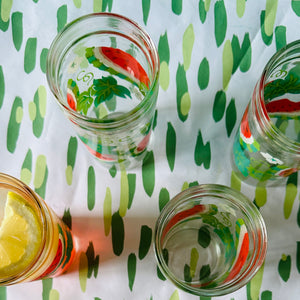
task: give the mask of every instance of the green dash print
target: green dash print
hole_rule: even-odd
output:
[[[203,164],[205,169],[209,169],[210,166],[211,156],[210,142],[208,142],[205,144],[204,144],[201,131],[199,130],[196,143],[194,154],[194,159],[197,166],[201,166]]]
[[[69,207],[68,209],[65,209],[64,212],[62,219],[63,222],[71,229],[72,229],[72,218]]]
[[[144,225],[141,227],[140,238],[139,249],[138,256],[140,260],[144,259],[148,252],[150,248],[152,239],[152,229],[146,225]]]
[[[49,300],[50,292],[52,290],[53,280],[52,278],[46,278],[48,279],[43,279],[42,282],[42,288],[43,286],[42,292],[42,296],[43,300]]]
[[[24,57],[24,70],[27,74],[31,73],[34,69],[36,64],[36,56],[37,42],[37,38],[28,38],[27,42],[26,43]]]
[[[272,33],[269,37],[266,33],[265,30],[265,12],[264,9],[261,13],[260,18],[261,30],[261,34],[263,42],[268,46],[271,44],[273,36],[273,35]]]
[[[39,138],[41,136],[43,129],[44,123],[44,119],[46,112],[46,108],[47,98],[46,89],[42,84],[37,90],[34,96],[33,102],[29,102],[29,110],[30,118],[32,121],[32,127],[34,135]]]
[[[46,73],[46,60],[47,58],[48,50],[47,48],[43,48],[40,55],[40,67],[42,72],[45,73]]]
[[[171,296],[169,300],[180,300],[180,299],[179,295],[178,290],[175,290]]]
[[[161,211],[165,205],[169,202],[170,198],[170,196],[168,190],[166,188],[162,188],[160,191],[159,196],[159,211]]]
[[[7,150],[12,153],[15,151],[19,135],[20,127],[23,117],[23,102],[21,98],[20,97],[16,97],[12,106],[10,117],[7,129]]]
[[[160,60],[160,62],[161,62],[165,61],[168,65],[169,64],[170,56],[170,52],[167,33],[166,31],[165,34],[161,35],[159,40],[158,47],[158,52]]]
[[[94,278],[97,278],[98,271],[99,265],[99,255],[95,256],[94,245],[93,247],[93,242],[89,242],[89,245],[85,253],[88,261],[88,269],[87,278],[91,278],[94,273]]]
[[[62,6],[58,8],[57,13],[57,32],[60,32],[66,24],[67,22],[67,5],[62,5]]]
[[[190,282],[192,281],[191,274],[191,270],[189,265],[187,264],[185,264],[184,267],[183,271],[184,277],[184,281],[186,282]]]
[[[188,91],[188,86],[186,77],[186,73],[183,65],[179,64],[177,69],[176,76],[176,85],[177,91],[176,95],[177,101],[177,110],[179,119],[183,122],[187,119],[191,104]]]
[[[110,231],[112,218],[112,198],[111,191],[109,187],[107,187],[103,206],[103,215],[104,225],[105,235],[108,236]]]
[[[46,186],[48,175],[48,169],[47,165],[46,156],[42,155],[39,155],[36,160],[35,169],[35,174],[33,183],[34,185],[35,191],[43,198],[45,198]]]
[[[292,0],[291,3],[292,8],[296,15],[300,17],[300,1],[298,0]]]
[[[190,263],[190,277],[193,278],[196,272],[197,267],[199,258],[199,254],[196,248],[192,248],[191,252]]]
[[[198,84],[200,89],[203,90],[207,88],[209,81],[209,75],[210,77],[209,68],[209,63],[206,57],[204,57],[201,62],[198,71]]]
[[[132,204],[136,188],[136,174],[129,174],[127,175],[128,179],[129,196],[128,205],[128,209],[130,209]]]
[[[133,286],[136,274],[136,268],[137,262],[136,255],[133,253],[131,253],[128,257],[127,265],[128,275],[129,287],[131,291],[133,290]]]
[[[143,160],[142,167],[142,177],[144,189],[148,196],[151,197],[152,194],[154,189],[155,183],[155,164],[153,151],[149,151]]]
[[[211,239],[210,231],[208,230],[207,226],[202,226],[198,231],[198,241],[199,245],[200,245],[204,248],[206,248],[210,245]]]
[[[251,43],[249,33],[245,33],[244,37],[241,47],[238,37],[234,34],[232,39],[231,44],[233,59],[232,74],[234,74],[236,70],[240,67],[240,71],[244,72],[248,71],[251,65],[251,58],[252,54]]]
[[[49,294],[49,300],[59,300],[60,295],[58,291],[55,289],[51,289],[51,290]]]
[[[221,90],[217,92],[214,99],[213,110],[213,118],[215,122],[219,122],[223,117],[225,112],[226,104],[226,93],[222,90]]]
[[[281,278],[284,282],[287,282],[290,276],[291,268],[291,257],[292,256],[283,254],[278,264],[278,272]]]
[[[32,177],[32,152],[30,148],[29,150],[28,150],[23,163],[22,165],[20,177],[21,181],[28,185],[30,184]]]
[[[111,231],[113,251],[115,255],[119,256],[122,254],[124,246],[124,240],[125,236],[124,227],[124,223],[122,218],[119,214],[119,212],[115,212],[112,216],[111,227]]]
[[[223,89],[226,90],[227,90],[230,80],[233,68],[233,55],[232,48],[230,40],[226,40],[225,44],[224,45],[222,58],[223,66]]]
[[[200,270],[199,279],[200,281],[206,278],[208,278],[211,272],[210,265],[203,265]],[[202,300],[201,298],[200,300]]]
[[[143,17],[143,21],[146,26],[147,24],[147,23],[149,15],[151,0],[142,0],[142,5]]]
[[[1,286],[0,289],[0,299],[2,300],[6,300],[7,298],[7,287],[3,286]]]
[[[215,34],[215,38],[217,46],[218,47],[222,44],[225,38],[227,29],[227,16],[225,7],[224,2],[224,0],[217,0],[214,7],[214,16]]]
[[[94,168],[91,165],[88,170],[87,183],[88,187],[87,196],[87,204],[88,208],[90,211],[93,210],[93,209],[95,205],[95,189],[96,181]]]
[[[73,172],[75,164],[77,152],[78,143],[76,137],[71,137],[69,140],[67,154],[67,165],[65,173],[66,179],[68,185],[71,185],[73,180]]]
[[[193,24],[190,24],[185,31],[183,37],[182,47],[183,59],[184,70],[186,71],[188,70],[190,66],[192,53],[195,37],[193,26]]]
[[[127,174],[125,168],[121,166],[121,178],[120,183],[121,181],[120,192],[120,198],[119,213],[121,217],[124,217],[126,214],[128,208],[129,198],[129,187]]]
[[[262,185],[257,185],[255,191],[255,204],[259,207],[261,207],[265,205],[267,201],[267,190],[265,186],[266,185],[260,184]]]
[[[15,47],[17,51],[19,51],[21,47],[23,39],[23,14],[20,12],[14,12],[12,15],[11,19],[12,25],[12,32],[13,42]]]
[[[272,300],[272,292],[268,290],[264,291],[261,293],[261,300]]]
[[[242,18],[244,14],[246,5],[246,0],[236,0],[236,8],[237,16],[240,18]]]
[[[182,13],[182,0],[171,0],[172,10],[174,14],[179,15]]]
[[[296,172],[289,176],[286,185],[284,203],[284,215],[285,219],[288,219],[290,217],[294,203],[295,200],[298,192],[297,185],[298,177],[298,173]]]
[[[1,3],[1,18],[3,21],[4,22],[8,22],[9,18],[10,18],[10,14],[13,2],[13,0],[2,0]]]
[[[176,133],[174,129],[174,128],[170,122],[168,122],[168,125],[166,137],[166,154],[169,166],[171,171],[175,170],[174,169],[175,160],[176,152]]]
[[[234,190],[240,191],[241,189],[241,181],[237,175],[234,171],[232,171],[231,176],[231,182],[230,184],[231,188],[236,189]]]
[[[264,268],[264,263],[259,270],[249,283],[247,285],[247,299],[259,299],[263,276]]]
[[[200,20],[202,23],[203,25],[206,19],[207,13],[205,9],[205,4],[204,0],[199,0],[199,6],[198,4],[199,12],[199,16]]]
[[[0,64],[0,110],[3,104],[5,92],[5,82],[3,70],[2,66]]]
[[[6,0],[0,0],[0,30],[4,31],[3,32],[7,31],[7,30],[9,26],[9,14],[6,13],[8,12],[4,12],[5,7],[2,7],[5,1]],[[3,16],[6,19],[4,20],[3,21]],[[8,15],[8,20],[6,16]]]
[[[267,36],[271,36],[273,33],[273,29],[274,27],[277,10],[278,4],[278,0],[266,0],[266,5],[265,16],[264,25],[265,33]]]
[[[83,252],[81,252],[79,258],[79,280],[81,291],[84,292],[86,291],[87,280],[88,270],[88,260],[86,254]]]
[[[229,104],[226,109],[225,120],[225,122],[227,135],[229,138],[231,134],[236,123],[237,117],[236,107],[235,103],[235,99],[233,98],[232,98]]]
[[[275,29],[275,35],[276,47],[276,51],[278,51],[285,46],[286,46],[287,43],[286,38],[286,27],[284,26],[277,26]]]
[[[81,4],[81,0],[73,0],[73,2],[76,8],[80,8],[82,3]]]

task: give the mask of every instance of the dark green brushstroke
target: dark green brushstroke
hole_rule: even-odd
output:
[[[0,0],[0,30],[4,31],[3,32],[7,31],[7,30],[9,26],[9,21],[11,20],[9,20],[5,22],[4,22],[1,17],[2,13],[1,15],[2,0]]]
[[[292,0],[291,3],[292,8],[296,15],[300,17],[300,1],[298,0]]]
[[[19,12],[14,12],[11,17],[12,25],[12,32],[13,42],[15,47],[17,51],[19,51],[21,47],[23,39],[23,13]]]
[[[158,47],[158,51],[160,62],[161,62],[165,61],[168,65],[169,64],[170,56],[169,42],[168,44],[167,30],[163,35],[161,35],[159,40]]]
[[[236,107],[235,102],[235,100],[236,99],[232,98],[229,104],[226,109],[225,120],[227,136],[230,137],[231,134],[236,123],[237,117]]]
[[[224,2],[224,0],[219,0],[215,3],[214,10],[214,16],[215,32],[215,38],[217,46],[218,47],[222,44],[225,38],[227,29],[227,16],[225,7]]]
[[[210,274],[211,273],[210,266],[208,265],[203,265],[200,270],[199,279],[200,281],[207,278]]]
[[[31,73],[34,69],[36,64],[36,56],[37,42],[37,38],[28,38],[27,42],[26,43],[24,57],[24,70],[27,74]]]
[[[109,170],[109,172],[112,178],[114,178],[115,177],[117,173],[117,169],[115,165],[113,165]]]
[[[196,143],[194,154],[194,158],[196,165],[200,166],[203,164],[205,169],[209,169],[210,166],[211,156],[210,142],[207,142],[204,146],[204,144],[201,131],[199,130]]]
[[[48,279],[43,279],[42,282],[43,289],[42,292],[42,299],[45,300],[49,300],[50,298],[50,291],[52,290],[53,280],[52,278],[46,278]]]
[[[115,212],[112,216],[111,226],[111,230],[112,240],[113,251],[115,255],[120,256],[123,251],[124,245],[125,232],[124,231],[124,223],[122,218],[119,213],[120,212]]]
[[[97,278],[99,266],[99,259],[100,259],[99,255],[95,256],[94,246],[92,240],[91,242],[90,240],[89,245],[86,251],[86,255],[88,262],[88,269],[87,278],[91,278],[93,273],[94,273],[94,278]]]
[[[272,300],[272,292],[268,290],[264,291],[261,293],[261,300]]]
[[[172,4],[172,10],[174,14],[179,15],[182,13],[182,0],[172,0],[171,6]]]
[[[183,95],[187,92],[188,92],[188,85],[186,77],[186,73],[182,64],[178,64],[178,66],[176,74],[176,87],[177,91],[176,92],[177,106],[177,110],[179,119],[183,122],[187,120],[188,115],[183,115],[181,111],[181,100]]]
[[[21,169],[29,169],[27,170],[32,171],[32,152],[30,148],[29,150],[28,150],[22,165]]]
[[[66,209],[65,208],[64,213],[62,219],[63,222],[71,229],[72,229],[72,216],[71,218],[70,208]]]
[[[278,272],[283,281],[287,282],[290,276],[291,268],[291,256],[289,255],[283,255],[279,262],[278,267]]]
[[[199,66],[198,73],[198,85],[201,90],[203,90],[207,88],[209,81],[210,74],[209,67],[209,63],[206,57],[204,57],[201,62]]]
[[[46,62],[47,58],[48,50],[47,48],[43,48],[40,55],[40,67],[42,72],[45,73],[46,73]]]
[[[2,66],[0,64],[0,110],[2,106],[4,101],[5,91],[5,80]]]
[[[169,201],[170,200],[170,196],[168,190],[166,188],[162,188],[160,191],[159,196],[159,210],[160,212]]]
[[[136,274],[136,268],[137,262],[136,255],[133,253],[131,253],[128,257],[127,267],[128,273],[128,277],[129,287],[131,291],[132,291],[135,278]]]
[[[94,208],[95,204],[95,186],[96,182],[95,173],[93,166],[90,166],[88,170],[87,187],[88,185],[87,198],[87,202],[88,208],[90,211]]]
[[[151,0],[142,0],[142,5],[143,17],[143,21],[146,26],[147,24],[147,23],[149,15]]]
[[[48,168],[46,165],[44,180],[42,184],[39,188],[35,188],[35,192],[42,198],[45,199],[46,190],[46,186],[48,177]]]
[[[141,261],[147,254],[150,248],[152,239],[152,229],[146,225],[144,225],[141,227],[139,247],[138,256]]]
[[[166,137],[166,154],[168,163],[171,171],[175,170],[174,169],[175,160],[176,152],[176,133],[173,126],[172,126],[171,122],[168,122],[168,125]]]
[[[224,91],[222,90],[221,90],[216,93],[213,106],[213,118],[215,122],[219,122],[223,117],[225,112],[226,104],[226,95]]]
[[[198,5],[199,11],[199,17],[202,24],[204,24],[204,23],[206,19],[207,13],[205,9],[205,2],[203,0],[199,0],[199,7]]]
[[[67,165],[72,167],[73,170],[76,160],[78,144],[77,138],[75,137],[70,137],[68,145],[67,156]]]
[[[149,151],[143,160],[142,167],[142,177],[144,189],[148,196],[151,197],[152,194],[154,189],[155,183],[155,164],[153,151]]]
[[[16,97],[12,106],[10,117],[7,129],[7,149],[11,154],[15,151],[19,135],[20,127],[21,123],[16,121],[16,117],[17,109],[19,108],[23,109],[23,103],[21,98],[20,97]]]
[[[264,27],[265,17],[265,11],[264,9],[261,13],[260,18],[261,30],[261,34],[263,42],[268,46],[272,43],[273,34],[270,36],[266,35]]]
[[[127,174],[128,182],[129,194],[128,205],[128,209],[130,209],[132,204],[136,188],[136,174],[132,173],[133,174]]]
[[[40,103],[39,94],[39,90],[38,88],[36,92],[35,92],[33,101],[36,107],[36,114],[34,119],[32,122],[32,127],[34,135],[38,138],[40,137],[43,131],[44,123],[44,119],[41,115],[40,110]]]
[[[278,51],[285,46],[286,46],[287,43],[286,38],[286,27],[284,26],[277,26],[275,29],[275,35],[276,47],[276,51]]]
[[[57,11],[57,32],[60,32],[66,24],[67,22],[67,5],[63,5],[59,7]]]
[[[207,226],[202,226],[198,231],[198,241],[199,245],[200,245],[204,248],[206,248],[210,245],[211,239],[210,231],[208,230]]]

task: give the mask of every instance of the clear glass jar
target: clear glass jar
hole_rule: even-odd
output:
[[[47,77],[49,85],[58,103],[67,117],[72,123],[80,138],[92,154],[108,167],[121,164],[126,167],[134,167],[141,161],[146,153],[154,118],[158,93],[159,59],[157,51],[153,42],[149,36],[139,25],[123,16],[110,13],[99,13],[83,16],[67,25],[56,37],[52,43],[48,53],[47,62]]]
[[[177,195],[165,205],[156,223],[154,241],[154,248],[159,268],[166,277],[178,287],[185,291],[198,296],[214,297],[231,293],[245,285],[256,273],[264,262],[267,246],[267,234],[264,221],[259,211],[249,199],[239,192],[223,185],[209,184],[203,184],[183,191]]]
[[[233,148],[233,168],[238,177],[251,184],[255,184],[259,182],[263,182],[267,184],[278,184],[280,180],[296,172],[300,169],[300,41],[296,41],[279,50],[268,62],[259,80],[256,85],[250,102],[244,113],[240,126],[235,138]]]
[[[15,220],[19,220],[21,215],[28,222],[24,228],[24,233],[18,232],[16,234],[27,235],[26,228],[33,226],[28,234],[30,237],[24,253],[18,260],[0,269],[0,286],[4,286],[41,279],[47,277],[55,277],[66,271],[71,264],[75,255],[75,246],[71,231],[56,215],[37,194],[22,182],[15,178],[6,174],[0,173],[0,193],[1,231],[0,242],[3,248],[7,245],[6,240],[3,242],[3,236],[8,234],[6,231],[2,232],[5,218],[5,212],[9,213],[5,210],[8,193],[14,193],[14,197],[17,204],[13,205],[16,215],[14,216]],[[10,252],[14,250],[13,246],[6,249],[10,257],[15,254]],[[30,246],[36,242],[36,247]]]

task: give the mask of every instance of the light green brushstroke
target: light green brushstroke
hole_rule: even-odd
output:
[[[47,92],[45,86],[41,85],[40,85],[38,89],[39,108],[39,111],[42,118],[44,118],[46,114],[47,95]]]
[[[81,4],[81,0],[73,0],[73,2],[76,8],[80,8],[82,3]]]
[[[193,24],[190,24],[185,31],[183,37],[182,48],[183,54],[183,58],[184,70],[187,71],[190,66],[191,61],[191,57],[194,43],[195,37],[193,26]]]
[[[129,198],[129,192],[128,177],[125,168],[121,166],[121,178],[120,183],[121,181],[120,192],[120,198],[119,213],[121,217],[124,217],[126,214],[128,206]]]
[[[246,0],[236,0],[236,10],[238,17],[242,18],[244,14],[245,10],[246,2]]]
[[[178,290],[175,290],[171,296],[169,300],[180,300]]]
[[[47,164],[46,163],[46,156],[43,155],[39,155],[37,158],[35,167],[35,171],[34,184],[35,189],[39,189],[42,185],[45,177]]]
[[[101,12],[102,10],[102,0],[94,0],[93,3],[93,11],[94,13]]]
[[[36,106],[36,104],[32,101],[28,103],[29,116],[31,121],[35,120],[37,111]]]
[[[108,236],[110,231],[111,226],[112,212],[112,198],[111,191],[109,187],[107,187],[103,206],[103,213],[104,225],[105,235]]]
[[[73,169],[71,165],[68,165],[65,171],[66,180],[68,185],[70,186],[72,184],[73,176]]]
[[[204,0],[205,6],[205,11],[208,12],[210,7],[211,0]]]
[[[190,265],[190,276],[193,278],[195,274],[199,258],[199,254],[196,248],[192,248],[191,252]]]
[[[3,22],[7,22],[9,20],[10,16],[11,9],[13,4],[13,0],[2,0],[1,7],[1,20],[2,18]]]
[[[232,48],[230,40],[226,40],[224,45],[223,54],[223,89],[226,90],[227,90],[230,80],[232,72],[233,64],[233,55]]]
[[[273,34],[273,30],[275,22],[278,4],[278,0],[266,0],[266,1],[265,20],[264,25],[265,32],[267,36],[271,36]]]
[[[58,291],[55,289],[51,289],[49,295],[49,300],[59,300],[60,296]]]
[[[190,96],[188,92],[184,93],[181,99],[181,101],[180,110],[183,116],[187,116],[190,110],[191,105],[191,101]]]
[[[83,252],[80,253],[79,262],[79,280],[81,291],[84,292],[86,291],[87,278],[88,272],[88,260],[86,254]]]
[[[159,81],[160,85],[165,92],[168,88],[170,79],[169,69],[168,65],[166,61],[162,61],[160,65],[160,70]]]

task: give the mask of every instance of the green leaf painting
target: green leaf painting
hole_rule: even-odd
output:
[[[93,210],[93,209],[95,205],[95,196],[96,178],[95,171],[93,167],[94,166],[90,166],[88,170],[87,179],[87,188],[88,186],[87,195],[87,204],[88,208],[90,211]]]
[[[217,92],[214,99],[213,110],[213,118],[215,122],[219,122],[223,117],[225,112],[226,104],[226,93],[222,90],[221,90]]]
[[[125,231],[124,230],[124,223],[123,219],[120,215],[119,212],[115,212],[112,216],[111,223],[111,233],[112,239],[113,251],[115,255],[119,256],[122,254],[124,246]]]
[[[227,29],[227,15],[224,0],[217,0],[214,6],[214,20],[215,32],[215,36],[217,47],[219,47],[223,42],[225,38]]]
[[[176,152],[176,134],[175,130],[170,122],[168,122],[168,125],[166,139],[166,154],[169,166],[171,171],[175,170],[174,169],[175,160]]]
[[[16,97],[13,103],[12,107],[9,121],[7,129],[7,150],[12,153],[15,151],[17,144],[17,140],[18,142],[20,128],[23,117],[23,102],[21,98],[20,97]]]
[[[203,164],[205,169],[209,169],[211,161],[211,153],[210,142],[208,142],[205,144],[204,144],[201,131],[199,130],[196,143],[194,154],[194,159],[197,166],[201,166]]]
[[[150,248],[152,239],[152,229],[146,225],[144,225],[141,227],[140,238],[139,249],[138,254],[139,252],[138,256],[140,260],[144,259],[148,252]]]
[[[142,4],[143,16],[143,20],[145,25],[146,25],[148,20],[150,9],[151,4],[151,0],[142,0]]]
[[[154,189],[155,183],[155,166],[154,155],[153,151],[149,151],[143,160],[142,167],[142,176],[143,184],[145,191],[150,198],[152,194]]]
[[[31,38],[33,37],[29,38],[28,38],[26,43],[24,57],[24,70],[27,74],[31,73],[34,69],[36,64],[36,56],[37,42],[37,38]]]
[[[136,274],[136,266],[137,262],[136,255],[133,253],[131,253],[128,257],[127,267],[128,271],[128,275],[129,287],[131,291],[133,290],[133,286]]]
[[[11,19],[12,25],[12,34],[14,45],[17,51],[19,51],[21,47],[23,39],[23,13],[21,12],[14,12],[12,15]]]

